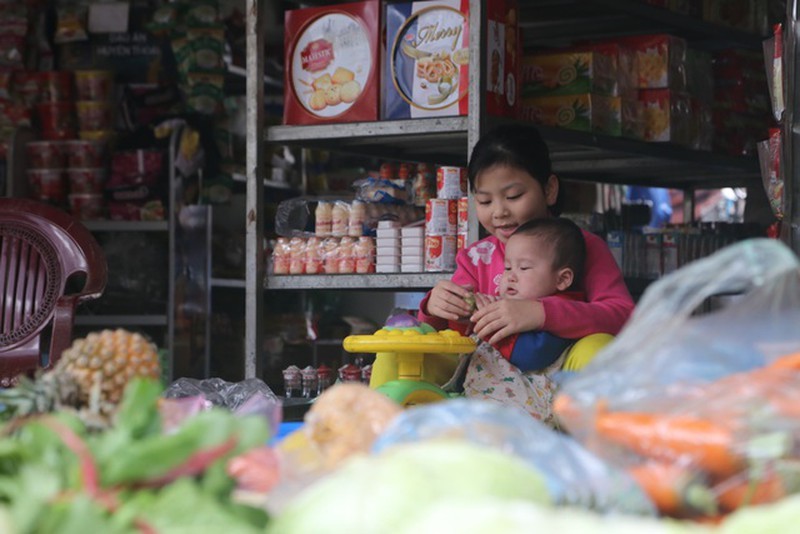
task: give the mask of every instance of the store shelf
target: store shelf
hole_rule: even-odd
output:
[[[120,231],[143,232],[165,232],[169,230],[169,225],[168,221],[123,221],[101,220],[88,220],[81,223],[89,230],[93,232],[115,232]]]
[[[290,190],[291,189],[297,189],[290,184],[286,182],[279,181],[268,179],[264,179],[263,182],[265,187],[269,188]],[[234,181],[237,182],[246,183],[246,175],[238,173],[233,173],[231,176]]]
[[[525,47],[560,44],[564,39],[592,39],[618,35],[667,32],[685,37],[696,47],[712,49],[730,46],[760,51],[762,37],[748,32],[711,23],[662,8],[647,4],[640,0],[522,0],[520,6],[522,27]]]
[[[688,186],[712,186],[716,184],[730,186],[744,185],[760,179],[757,158],[737,157],[696,150],[668,143],[653,143],[544,126],[537,126],[550,147],[555,172],[563,178],[632,184],[660,185],[681,188]],[[466,166],[467,122],[465,117],[421,119],[307,126],[280,126],[267,129],[267,141],[286,144],[355,153],[391,159],[403,159]],[[500,119],[489,120],[494,123],[507,121]]]
[[[418,119],[301,126],[277,126],[268,128],[266,137],[268,142],[303,147],[346,152],[389,159],[405,159],[413,161],[425,161],[446,165],[466,166],[467,130],[467,117],[448,117]]]
[[[312,289],[334,289],[359,290],[366,289],[391,291],[400,290],[417,290],[426,291],[433,287],[439,280],[449,280],[453,273],[394,273],[390,274],[352,274],[330,275],[303,275],[267,276],[265,285],[267,289],[293,290]]]
[[[75,324],[79,326],[102,327],[141,326],[157,326],[162,327],[167,326],[168,323],[166,315],[82,315],[78,314],[75,318]]]
[[[245,279],[234,279],[214,278],[210,278],[210,285],[213,287],[226,288],[230,288],[245,289]]]

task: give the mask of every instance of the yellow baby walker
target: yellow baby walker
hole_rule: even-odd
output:
[[[404,406],[434,402],[448,398],[454,394],[458,381],[465,373],[470,354],[476,349],[476,342],[451,329],[438,331],[428,324],[420,322],[413,317],[406,315],[401,317],[393,316],[385,326],[371,335],[350,335],[343,340],[343,349],[351,353],[376,353],[369,385]],[[608,334],[592,334],[579,340],[569,348],[562,369],[566,371],[579,371],[588,364],[601,349],[614,338]]]
[[[376,353],[370,380],[370,387],[379,391],[404,406],[433,402],[448,398],[455,379],[460,376],[468,361],[468,355],[475,351],[475,341],[453,330],[437,331],[429,325],[408,316],[400,321],[384,327],[371,335],[352,335],[345,338],[342,344],[345,350],[352,353]]]

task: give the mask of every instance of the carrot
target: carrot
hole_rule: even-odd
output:
[[[596,429],[600,436],[611,442],[621,445],[643,456],[664,461],[686,461],[701,471],[723,476],[734,474],[744,467],[745,459],[734,450],[735,441],[732,431],[724,425],[707,420],[689,416],[635,412],[607,412],[598,414],[596,420]]]
[[[714,496],[704,482],[700,474],[678,464],[650,460],[641,464],[628,468],[628,473],[651,499],[661,515],[673,517],[691,517],[699,514],[706,515],[716,514],[717,510]]]
[[[722,508],[727,511],[733,511],[743,506],[764,504],[774,502],[784,497],[787,493],[782,477],[772,469],[761,477],[754,479],[748,476],[733,477],[718,485],[713,490],[717,493],[717,500]]]
[[[798,371],[800,371],[800,351],[779,357],[767,366],[768,369],[788,369]]]

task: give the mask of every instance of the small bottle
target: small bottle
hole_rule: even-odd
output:
[[[353,237],[359,237],[363,235],[363,229],[366,218],[366,206],[364,202],[359,200],[356,200],[352,202],[349,215],[348,228],[348,236]]]
[[[304,273],[305,261],[305,243],[302,238],[295,237],[290,240],[289,247],[289,273],[295,275]]]
[[[373,237],[362,236],[354,246],[355,266],[355,273],[364,274],[374,272],[375,268],[375,247]]]
[[[273,273],[277,275],[285,274],[289,274],[289,250],[286,238],[282,237],[278,238],[272,253]]]
[[[319,201],[315,211],[315,234],[319,237],[326,237],[331,235],[332,225],[332,210],[333,208],[330,202],[323,201]]]
[[[332,209],[332,214],[331,235],[334,237],[342,237],[347,235],[350,213],[350,205],[341,201],[336,201]]]
[[[327,238],[322,242],[323,269],[326,274],[335,274],[339,272],[339,248],[338,250],[339,240],[335,238]]]
[[[338,256],[339,260],[338,265],[338,273],[350,274],[355,272],[355,257],[354,248],[355,242],[353,238],[347,237],[343,237],[340,241],[338,249]]]
[[[304,269],[306,274],[317,274],[321,273],[323,269],[322,261],[322,245],[320,239],[316,237],[311,237],[306,242],[304,256]]]

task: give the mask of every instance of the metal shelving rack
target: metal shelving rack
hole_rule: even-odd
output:
[[[278,126],[263,130],[261,69],[263,64],[263,19],[264,0],[249,0],[247,23],[248,104],[247,179],[247,281],[245,377],[257,376],[257,357],[263,308],[262,289],[314,289],[322,287],[345,289],[399,289],[420,286],[431,287],[440,276],[419,275],[410,283],[409,275],[359,276],[265,277],[261,200],[263,191],[262,142],[328,149],[394,159],[404,158],[441,164],[464,165],[479,135],[497,122],[487,117],[482,89],[486,84],[486,73],[482,66],[482,54],[470,54],[469,114],[465,117],[439,118],[312,126]],[[552,128],[540,128],[550,146],[556,172],[563,178],[611,182],[638,183],[682,188],[759,183],[758,162],[753,158],[739,158],[697,151],[667,144],[655,144]],[[710,49],[731,43],[751,49],[761,49],[761,39],[753,35],[699,21],[633,0],[520,0],[520,19],[526,46],[578,36],[585,38],[651,31],[675,31]],[[470,50],[484,50],[486,33],[485,0],[470,0]],[[471,207],[471,242],[477,238],[477,222]]]
[[[169,354],[173,354],[175,333],[174,328],[175,304],[174,298],[175,288],[175,260],[174,256],[175,244],[175,216],[174,212],[175,200],[174,184],[176,183],[175,166],[171,164],[178,147],[179,132],[175,131],[170,138],[170,158],[168,211],[169,215],[167,220],[159,221],[134,221],[90,220],[81,222],[91,233],[116,232],[147,232],[166,233],[168,237],[167,294],[166,307],[162,313],[125,315],[111,314],[84,314],[79,312],[75,318],[75,325],[96,328],[128,326],[137,327],[161,327],[165,329],[165,348]],[[25,175],[26,159],[24,152],[26,143],[36,139],[34,131],[26,126],[16,129],[12,138],[8,157],[6,162],[8,186],[5,192],[8,196],[28,196],[27,179]],[[172,361],[170,357],[168,364],[168,376],[172,377]]]
[[[800,115],[797,111],[800,100],[798,92],[800,85],[800,69],[797,65],[800,42],[800,24],[798,24],[799,9],[797,0],[788,0],[784,31],[784,84],[786,108],[783,119],[783,147],[782,162],[785,200],[782,238],[796,253],[800,254],[800,204]]]

